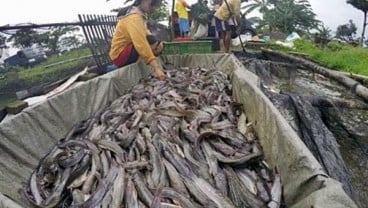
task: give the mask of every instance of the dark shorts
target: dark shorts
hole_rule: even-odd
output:
[[[216,31],[221,32],[227,31],[231,31],[231,28],[228,22],[229,21],[223,21],[219,19],[215,16],[215,23]]]

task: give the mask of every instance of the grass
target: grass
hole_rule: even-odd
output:
[[[26,89],[33,86],[53,82],[71,75],[81,70],[89,64],[90,59],[83,59],[54,65],[57,63],[85,56],[91,55],[89,48],[83,48],[65,53],[60,56],[49,57],[46,61],[30,69],[20,68],[12,69],[0,75],[4,75],[5,79],[0,79],[0,99],[14,99],[14,96],[9,96],[9,94],[14,93],[19,90]],[[364,75],[368,76],[368,48],[356,47],[331,41],[325,48],[320,48],[314,45],[311,41],[304,39],[299,39],[294,42],[295,48],[291,49],[274,44],[269,44],[272,49],[286,52],[291,51],[304,53],[309,55],[310,59],[322,65],[332,69]],[[46,67],[51,65],[51,67]]]
[[[17,100],[15,93],[17,91],[28,89],[32,87],[40,85],[54,82],[72,75],[80,71],[86,67],[86,66],[91,65],[91,58],[87,58],[73,61],[68,61],[79,57],[83,57],[91,55],[90,51],[87,47],[82,49],[74,50],[63,54],[58,56],[49,57],[46,61],[31,68],[14,67],[7,70],[7,72],[0,73],[4,78],[0,80],[0,109],[10,102]]]
[[[305,53],[309,55],[312,60],[322,65],[332,69],[368,76],[368,48],[354,47],[350,45],[344,44],[339,43],[335,41],[330,42],[325,48],[320,48],[314,45],[311,41],[303,39],[299,39],[294,42],[295,47],[294,51]]]
[[[45,83],[56,81],[61,78],[65,77],[83,69],[88,63],[91,59],[83,59],[65,63],[55,65],[51,67],[45,67],[51,64],[65,61],[79,57],[91,55],[89,48],[85,48],[71,51],[61,55],[62,56],[54,56],[49,58],[44,62],[40,64],[28,69],[19,67],[14,69],[12,69],[5,73],[5,79],[0,80],[0,91],[11,91],[18,90],[21,88],[29,87]]]

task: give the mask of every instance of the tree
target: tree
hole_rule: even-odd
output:
[[[6,41],[6,37],[4,35],[0,34],[0,50],[2,48],[6,48],[6,43],[5,45]]]
[[[51,29],[46,32],[39,34],[35,36],[35,43],[36,43],[41,46],[49,48],[52,52],[57,52],[61,46],[60,43],[60,39],[64,36],[69,33],[75,34],[79,29],[78,27],[70,26],[58,26],[56,27],[51,27]]]
[[[307,0],[286,0],[282,1],[278,1],[273,8],[269,8],[267,12],[264,13],[263,25],[268,25],[271,31],[276,31],[274,30],[280,31],[285,33],[289,33],[295,31],[300,33],[304,33],[309,31],[309,30],[317,28],[320,23],[316,18],[316,14],[312,11],[311,6]]]
[[[351,4],[353,6],[359,10],[361,10],[363,12],[364,16],[363,27],[362,34],[360,40],[362,42],[360,42],[363,46],[363,42],[365,37],[365,31],[367,24],[367,20],[368,4],[368,0],[347,0],[347,3]]]
[[[157,7],[154,12],[153,12],[148,15],[148,19],[155,21],[167,20],[169,15],[168,14],[167,1],[160,1],[159,5]]]
[[[340,25],[338,27],[337,26],[336,37],[341,39],[344,40],[349,41],[353,40],[354,37],[356,33],[357,29],[357,28],[353,21],[351,20],[350,19],[348,24]]]
[[[245,10],[245,14],[248,14],[255,10],[257,10],[263,15],[269,11],[269,8],[271,5],[270,1],[266,0],[254,0],[254,2],[246,5],[241,8],[244,10]]]
[[[70,26],[56,26],[58,27],[53,27],[45,32],[44,31],[40,32],[30,28],[20,29],[14,34],[9,37],[8,41],[14,40],[13,46],[20,48],[25,48],[30,47],[35,44],[36,44],[40,46],[46,47],[50,49],[55,53],[58,49],[59,45],[58,44],[61,37],[66,34],[78,31],[79,29],[78,27]]]
[[[68,49],[81,47],[82,43],[78,37],[82,35],[74,35],[72,36],[64,36],[60,38],[59,44],[59,48],[66,48]]]
[[[26,29],[19,29],[15,34],[11,35],[8,39],[8,41],[14,41],[13,44],[13,46],[20,48],[25,48],[30,47],[34,44],[36,43],[36,39],[37,33],[34,29],[28,28],[24,28]]]
[[[167,9],[168,2],[167,4],[167,0],[162,0],[164,1],[160,1],[160,2],[152,13],[148,14],[148,19],[156,22],[158,21],[165,20],[169,19],[169,26],[171,26],[170,21],[171,23],[170,13],[168,7]],[[130,5],[126,5],[126,6],[118,8],[112,9],[111,12],[117,12],[117,13],[121,10],[125,8],[126,10],[128,7],[132,7]],[[128,4],[126,3],[133,1],[131,0],[126,0],[124,4]],[[173,4],[175,1],[176,0],[173,0]]]
[[[167,5],[168,5],[166,0],[162,0],[164,1],[160,1],[160,2],[152,13],[148,14],[148,19],[151,20],[156,21],[165,20],[167,19],[169,15],[168,16],[169,11],[167,7]],[[119,12],[121,9],[126,8],[131,6],[127,5],[125,7],[121,7],[117,8],[111,10],[111,12]],[[132,1],[133,0],[128,0],[123,4],[127,4],[127,3]]]
[[[332,37],[331,32],[332,32],[330,28],[327,27],[321,22],[316,29],[317,29],[318,33],[318,36],[325,39],[330,39]]]

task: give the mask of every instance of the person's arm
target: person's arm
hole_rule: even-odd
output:
[[[165,73],[162,71],[161,67],[158,63],[156,59],[152,60],[149,64],[151,67],[153,73],[156,78],[160,80],[164,80],[166,77]]]
[[[162,70],[160,66],[157,62],[156,58],[147,40],[147,31],[144,23],[144,19],[140,16],[136,15],[138,16],[133,17],[132,20],[127,23],[128,32],[134,46],[138,53],[140,57],[146,64],[151,66],[153,73],[155,77],[161,80],[165,78],[165,75]]]
[[[184,7],[188,8],[189,10],[191,8],[190,4],[189,6],[188,3],[184,0],[180,0]]]
[[[127,30],[129,37],[140,57],[143,61],[147,64],[154,59],[155,59],[155,57],[147,40],[147,31],[144,23],[144,19],[139,15],[133,14],[131,18],[127,21],[125,22]]]
[[[240,29],[242,24],[241,17],[241,13],[240,9],[241,5],[241,1],[239,0],[227,0],[231,2],[234,18],[236,21],[237,28],[239,31],[240,33]]]

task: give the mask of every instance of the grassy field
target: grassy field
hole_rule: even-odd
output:
[[[356,47],[346,44],[342,44],[335,41],[330,42],[326,47],[322,48],[315,46],[311,41],[303,39],[299,39],[294,42],[295,47],[295,51],[305,53],[309,55],[312,60],[318,63],[331,69],[353,73],[368,76],[368,48]]]
[[[1,74],[3,78],[0,81],[0,108],[6,105],[6,103],[16,100],[15,92],[48,83],[54,82],[72,75],[82,70],[87,66],[95,65],[91,61],[93,57],[89,57],[91,54],[89,48],[80,49],[71,51],[58,56],[49,57],[46,61],[42,63],[31,68],[23,68],[19,67],[10,69],[6,72]],[[87,57],[78,60],[74,60],[79,57]]]
[[[49,58],[44,62],[31,68],[20,68],[22,67],[12,69],[3,74],[5,78],[0,80],[0,93],[4,91],[8,91],[8,92],[16,90],[20,88],[28,87],[50,82],[55,81],[61,78],[69,75],[75,71],[85,67],[91,59],[82,59],[71,62],[64,62],[68,60],[86,56],[91,55],[89,48],[83,48],[85,49],[74,50],[66,53],[59,56],[54,56]],[[47,66],[52,65],[51,68]],[[59,63],[61,64],[54,64]]]

